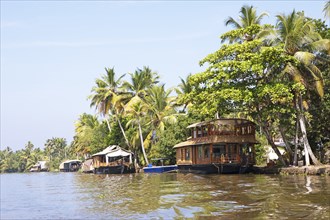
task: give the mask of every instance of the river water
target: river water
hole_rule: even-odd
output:
[[[76,173],[28,173],[24,174],[1,174],[1,219],[326,219],[330,219],[330,176],[292,176],[270,175],[202,175],[173,173],[169,174],[138,174],[116,175],[100,175]]]

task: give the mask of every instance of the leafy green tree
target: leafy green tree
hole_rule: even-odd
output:
[[[19,170],[19,159],[17,154],[13,152],[11,148],[10,147],[6,147],[0,154],[0,170],[2,173],[5,172],[18,172]]]
[[[279,47],[264,47],[261,40],[256,39],[249,41],[221,46],[219,50],[209,55],[201,61],[201,64],[209,63],[206,71],[196,74],[191,77],[191,85],[198,85],[198,87],[193,86],[193,91],[188,96],[200,113],[210,118],[216,114],[225,115],[232,112],[242,112],[254,120],[262,129],[266,136],[268,141],[282,163],[286,163],[273,141],[273,134],[276,127],[277,119],[273,116],[287,112],[287,105],[292,103],[293,97],[291,92],[294,85],[290,82],[283,80],[284,75],[278,74],[282,72],[287,62],[295,63],[295,59],[284,54],[284,50]],[[238,38],[247,35],[252,35],[259,32],[261,27],[257,25],[253,25],[246,28],[240,29],[236,32]]]
[[[158,134],[158,140],[152,148],[150,152],[150,157],[153,158],[165,158],[169,159],[169,163],[171,164],[175,164],[176,162],[176,152],[174,148],[173,150],[173,146],[183,141],[186,141],[190,134],[187,128],[190,125],[198,121],[192,117],[189,117],[186,115],[179,114],[177,118],[177,123],[171,124],[165,127],[164,131]]]
[[[102,150],[109,145],[109,133],[106,122],[100,122],[96,116],[90,115],[85,113],[80,116],[75,125],[75,133],[74,140],[72,144],[74,151],[79,157],[83,157],[88,158],[90,154],[96,153]]]
[[[59,166],[62,161],[67,158],[67,146],[66,139],[64,138],[60,138],[54,137],[50,139],[48,139],[46,140],[45,147],[45,152],[49,160],[50,169],[54,170],[58,169]]]

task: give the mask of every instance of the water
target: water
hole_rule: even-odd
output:
[[[330,176],[325,176],[238,175],[219,175],[165,174],[100,175],[76,173],[29,173],[25,174],[1,174],[1,219],[215,219],[330,219]]]

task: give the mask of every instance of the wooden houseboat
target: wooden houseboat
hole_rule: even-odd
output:
[[[189,137],[187,141],[179,143],[173,147],[176,149],[176,159],[179,171],[180,172],[209,173],[238,173],[243,172],[255,164],[255,150],[254,145],[256,144],[255,131],[255,124],[249,120],[236,118],[230,119],[217,119],[193,124],[187,127],[191,130],[191,137]]]
[[[62,172],[77,172],[81,167],[82,162],[79,160],[68,160],[66,161],[61,163],[59,167],[59,170]]]
[[[113,174],[134,173],[135,169],[132,161],[133,155],[133,153],[127,150],[123,149],[116,145],[113,145],[108,147],[102,151],[93,155],[92,156],[94,169],[94,173],[98,173],[98,174],[102,173],[107,174]]]

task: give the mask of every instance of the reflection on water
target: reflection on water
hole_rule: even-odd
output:
[[[33,218],[54,219],[179,219],[191,218],[220,217],[227,219],[249,219],[253,218],[262,219],[295,219],[299,218],[318,219],[330,219],[330,177],[310,176],[248,175],[205,175],[183,174],[139,174],[117,175],[102,175],[71,173],[33,173],[29,174],[1,174],[1,219],[29,219]]]

